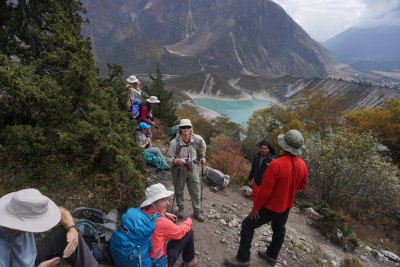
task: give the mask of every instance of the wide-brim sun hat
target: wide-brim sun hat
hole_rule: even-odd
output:
[[[159,183],[156,184],[154,184],[146,188],[145,195],[146,195],[146,199],[140,206],[141,208],[144,207],[148,206],[160,199],[164,198],[169,197],[175,193],[172,191],[167,190],[163,184]]]
[[[47,231],[59,223],[61,219],[61,212],[57,205],[47,197],[42,194],[36,189],[24,189],[19,191],[7,194],[0,198],[0,226],[21,231],[38,233]]]
[[[151,96],[148,100],[147,98],[147,102],[152,103],[160,103],[160,102],[156,96]]]
[[[152,127],[148,124],[144,122],[140,122],[137,126],[138,129],[148,129]]]
[[[304,145],[304,138],[301,133],[297,130],[289,130],[288,132],[284,134],[280,134],[278,137],[278,143],[281,148],[286,151],[294,155],[298,156],[302,155],[302,149]]]
[[[130,83],[135,83],[139,82],[138,78],[134,75],[131,75],[128,79],[127,77],[127,82]]]
[[[186,126],[191,126],[192,128],[192,124],[190,120],[188,119],[181,119],[179,125],[179,127]]]

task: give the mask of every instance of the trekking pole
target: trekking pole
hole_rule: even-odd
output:
[[[203,182],[204,178],[204,164],[202,161],[201,165],[202,165],[201,186],[201,191],[200,193],[201,197],[200,195],[201,200],[200,205],[200,209],[202,209],[203,197],[203,184],[204,180]]]
[[[176,189],[178,181],[180,175],[180,171],[181,169],[179,165],[178,167],[178,171],[176,181],[174,183],[174,195],[171,208],[171,213],[173,213],[173,209],[176,196]]]

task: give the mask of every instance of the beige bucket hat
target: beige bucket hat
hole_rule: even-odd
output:
[[[24,189],[19,191],[7,194],[0,198],[0,226],[12,229],[28,232],[43,232],[49,230],[60,222],[61,218],[60,210],[54,202],[42,194],[36,189]]]
[[[163,184],[159,183],[155,184],[154,184],[146,188],[145,195],[146,195],[146,199],[140,206],[141,208],[144,207],[148,206],[160,199],[168,197],[174,194],[174,192],[172,191],[167,190]]]

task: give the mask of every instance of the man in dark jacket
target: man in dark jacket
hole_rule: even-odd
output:
[[[242,225],[240,243],[236,256],[225,259],[224,264],[229,267],[249,266],[250,262],[250,249],[255,229],[260,227],[270,221],[273,234],[271,242],[265,251],[258,251],[258,256],[263,259],[271,266],[275,265],[285,237],[286,225],[290,210],[294,205],[295,191],[304,189],[308,180],[308,171],[305,162],[299,157],[302,153],[302,148],[304,143],[304,139],[300,132],[296,130],[291,130],[284,134],[278,135],[278,144],[285,152],[270,163],[263,176],[263,181],[254,202],[252,210],[248,216],[242,221]]]
[[[252,166],[250,172],[248,176],[249,183],[252,187],[252,200],[254,200],[259,190],[262,181],[262,177],[266,169],[270,163],[275,157],[275,151],[265,139],[259,143],[259,151],[254,157],[252,162]]]

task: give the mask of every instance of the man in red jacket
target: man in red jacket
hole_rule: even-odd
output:
[[[278,144],[285,151],[276,160],[272,161],[263,176],[261,185],[258,193],[255,199],[251,213],[242,222],[241,236],[239,248],[236,256],[224,260],[224,264],[229,267],[248,266],[250,262],[250,250],[252,241],[254,234],[254,230],[271,221],[271,227],[273,232],[272,241],[269,245],[266,251],[258,251],[258,256],[267,261],[271,267],[276,264],[279,252],[283,244],[286,230],[285,225],[288,219],[290,208],[294,207],[294,199],[296,191],[304,189],[308,180],[308,171],[305,162],[299,157],[302,153],[302,148],[304,143],[304,139],[301,133],[297,130],[291,130],[284,134],[278,135]]]

